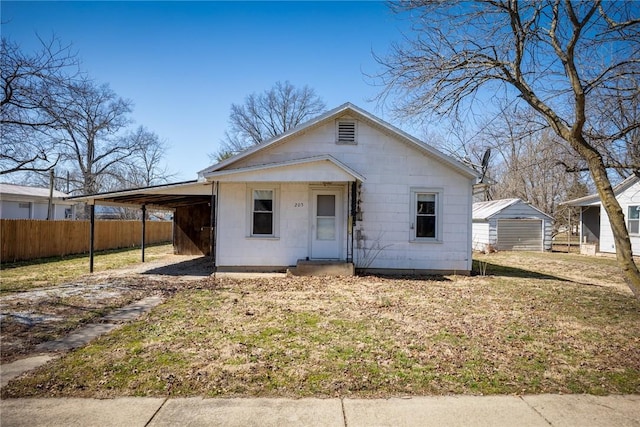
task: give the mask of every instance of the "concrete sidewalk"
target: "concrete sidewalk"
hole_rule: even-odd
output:
[[[612,396],[597,397],[588,395],[532,395],[528,396],[456,396],[377,399],[262,399],[143,398],[91,399],[11,399],[0,401],[0,422],[2,427],[23,426],[227,426],[444,426],[640,426],[640,395]]]

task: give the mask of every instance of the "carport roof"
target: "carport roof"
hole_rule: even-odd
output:
[[[160,185],[122,191],[99,193],[94,195],[70,197],[69,200],[91,204],[137,207],[143,206],[172,209],[178,207],[206,203],[211,200],[212,190],[212,182],[207,182],[194,180],[189,181]]]

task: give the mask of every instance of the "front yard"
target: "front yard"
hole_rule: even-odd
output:
[[[640,393],[640,303],[626,290],[613,260],[561,254],[505,253],[478,256],[476,263],[488,276],[396,279],[369,276],[349,278],[293,278],[238,280],[209,278],[184,285],[148,315],[3,387],[1,397],[38,396],[110,397],[115,396],[319,396],[379,397],[435,394]]]

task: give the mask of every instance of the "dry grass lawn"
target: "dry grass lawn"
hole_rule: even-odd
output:
[[[40,396],[110,397],[115,396],[342,396],[381,397],[411,395],[558,393],[640,393],[640,303],[624,287],[614,262],[574,255],[498,253],[478,257],[488,276],[396,279],[375,277],[255,279],[251,280],[205,279],[188,285],[144,317],[3,387],[1,397]]]
[[[0,295],[10,293],[24,291],[63,284],[86,275],[89,270],[89,262],[88,253],[55,258],[45,258],[36,260],[12,263],[5,263],[0,266]],[[97,252],[94,257],[94,272],[100,272],[120,268],[139,263],[141,258],[141,248],[131,248],[122,249]],[[147,247],[145,251],[145,261],[151,261],[163,258],[174,252],[171,244],[162,244]]]

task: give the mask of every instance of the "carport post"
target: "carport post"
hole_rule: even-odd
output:
[[[90,261],[89,259],[90,266],[89,264],[90,273],[93,273],[94,269],[94,251],[95,229],[95,205],[93,202],[90,206],[90,242],[89,255]]]
[[[142,205],[141,209],[142,211],[142,243],[141,241],[142,247],[142,251],[141,260],[144,264],[145,260],[145,249],[146,227],[146,205]]]
[[[216,250],[217,228],[216,230],[217,222],[217,209],[216,207],[218,199],[218,183],[214,181],[212,184],[212,188],[210,204],[210,244],[210,254],[212,261],[213,273],[215,278],[216,268]]]

